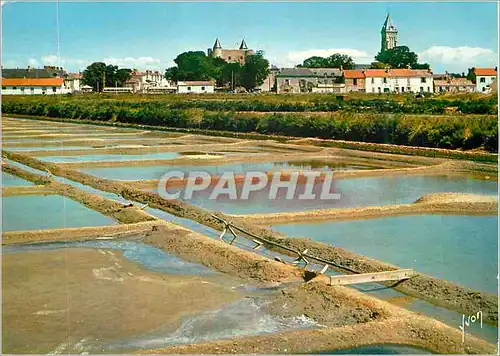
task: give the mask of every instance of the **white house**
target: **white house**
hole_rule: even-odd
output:
[[[474,68],[473,70],[476,77],[476,92],[490,92],[492,83],[496,80],[497,76],[497,68]]]
[[[214,93],[215,86],[216,82],[214,81],[182,81],[184,82],[179,81],[177,84],[178,89],[178,93]]]
[[[168,81],[164,78],[163,74],[159,71],[147,70],[144,72],[142,72],[135,70],[131,72],[131,77],[125,84],[126,87],[132,88],[134,93],[147,93],[151,88],[160,87],[169,87],[170,85]]]
[[[64,78],[2,78],[2,95],[45,95],[66,94],[72,91],[64,88]]]
[[[403,93],[407,92],[416,93],[431,93],[434,91],[433,84],[433,79],[432,72],[428,70],[398,69],[368,69],[364,71],[365,77],[366,93]]]
[[[72,92],[80,92],[81,90],[81,84],[82,74],[80,73],[68,73],[64,79],[64,87]]]

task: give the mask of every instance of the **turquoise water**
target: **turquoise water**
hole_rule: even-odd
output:
[[[56,156],[36,157],[43,161],[57,163],[86,162],[89,161],[107,161],[111,162],[116,161],[144,160],[148,160],[161,159],[167,160],[174,159],[180,157],[179,153],[175,152],[159,152],[155,153],[139,154],[134,155],[128,154],[107,154],[87,155],[65,156]],[[136,171],[139,167],[135,167]]]
[[[32,186],[35,184],[31,182],[11,174],[2,171],[2,186]]]
[[[233,172],[236,174],[253,171],[264,172],[275,170],[289,169],[321,171],[328,170],[335,170],[358,169],[362,166],[352,165],[348,165],[322,164],[318,166],[313,163],[304,163],[288,162],[249,163],[236,163],[220,165],[208,165],[204,162],[194,165],[156,165],[136,167],[137,166],[121,167],[97,168],[89,168],[81,169],[81,171],[106,179],[125,180],[145,180],[160,179],[166,172],[179,171],[185,173],[197,171],[202,171],[214,175],[220,175],[226,172]]]
[[[212,275],[216,273],[212,270],[202,265],[185,261],[160,249],[144,243],[136,241],[116,240],[103,240],[99,241],[91,241],[62,243],[58,242],[17,246],[9,246],[3,247],[3,252],[8,253],[16,253],[32,251],[39,251],[52,250],[64,248],[78,248],[107,249],[118,250],[122,252],[125,258],[146,268],[153,271],[168,274],[191,275]]]
[[[57,195],[50,195],[46,196],[15,196],[3,197],[2,202],[2,231],[30,230],[75,227],[113,225],[118,223],[116,221],[84,206],[68,198]]]
[[[465,177],[430,176],[399,176],[397,177],[384,177],[341,179],[334,181],[330,191],[340,193],[340,199],[332,199],[326,200],[320,199],[323,184],[316,184],[313,191],[316,195],[315,199],[299,200],[298,196],[304,192],[306,185],[302,184],[298,186],[292,199],[286,199],[286,189],[279,189],[275,199],[270,199],[269,183],[265,189],[250,193],[248,200],[235,199],[229,199],[228,194],[218,196],[214,199],[210,199],[214,186],[200,192],[195,192],[187,202],[211,210],[235,214],[271,213],[276,212],[299,211],[327,208],[348,208],[352,207],[412,203],[425,194],[443,192],[458,192],[496,195],[498,186],[496,181],[477,180]],[[242,185],[237,185],[236,189],[238,198],[241,196]],[[170,192],[174,193],[180,190],[176,188],[169,188]],[[181,190],[180,199],[184,199],[183,190]],[[152,190],[157,191],[157,187]]]
[[[452,281],[472,289],[497,294],[498,248],[497,232],[498,228],[498,216],[471,216],[417,215],[364,220],[281,225],[274,225],[272,229],[294,237],[308,237],[321,242],[344,248],[351,251],[405,268],[412,268],[419,272]]]

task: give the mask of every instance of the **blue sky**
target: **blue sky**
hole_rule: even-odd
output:
[[[380,30],[388,10],[399,32],[399,44],[406,45],[419,54],[422,60],[431,63],[434,72],[451,71],[465,71],[472,66],[495,66],[497,62],[498,44],[496,3],[380,2],[367,3],[313,2],[306,3],[278,2],[233,2],[201,3],[149,2],[145,3],[117,2],[60,2],[59,9],[61,65],[72,71],[82,70],[94,60],[141,69],[164,69],[172,65],[177,54],[189,50],[205,50],[213,45],[217,36],[224,48],[236,47],[243,37],[250,48],[264,50],[271,63],[281,66],[292,66],[312,55],[326,55],[336,52],[351,54],[357,63],[370,63],[380,48]],[[2,61],[4,68],[15,66],[23,67],[58,63],[57,57],[56,2],[26,3],[20,1],[2,5],[2,36],[3,42]]]

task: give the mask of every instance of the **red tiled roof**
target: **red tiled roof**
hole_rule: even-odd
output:
[[[365,71],[366,78],[367,77],[407,77],[432,77],[432,72],[427,70],[415,69],[387,69],[389,70],[383,69],[369,69]]]
[[[177,83],[179,84],[177,85],[189,85],[193,86],[198,85],[215,85],[216,82],[214,81],[182,81]]]
[[[64,78],[2,78],[2,86],[25,86],[29,87],[36,86],[42,87],[57,86],[63,86]]]
[[[475,68],[474,71],[475,75],[478,76],[495,76],[497,75],[497,71],[493,68]]]
[[[366,77],[389,77],[389,75],[388,70],[382,69],[368,69],[364,71]]]
[[[345,79],[360,79],[365,78],[365,75],[363,71],[361,70],[345,70],[343,71]]]
[[[467,78],[453,78],[449,80],[434,80],[434,85],[437,86],[474,86],[474,85],[471,81],[466,79]]]

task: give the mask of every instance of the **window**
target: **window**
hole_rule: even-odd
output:
[[[425,90],[424,89],[423,87],[420,87],[420,91],[421,93]]]
[[[405,92],[405,88],[403,87],[401,87],[401,92],[404,93]]]
[[[378,92],[381,93],[381,89],[382,88],[378,87]]]
[[[57,91],[57,87],[53,86],[55,87],[52,87],[52,91],[55,93]]]
[[[202,85],[201,90],[205,90],[205,87],[203,86]]]
[[[285,79],[285,85],[289,86],[290,84],[290,80],[289,79]]]
[[[20,88],[21,92],[21,93],[25,94],[24,93],[25,88],[23,87]]]
[[[384,93],[388,93],[389,92],[389,88],[384,88]]]
[[[191,89],[190,85],[189,87],[188,85],[187,90],[190,91]]]
[[[482,88],[483,93],[486,89],[486,87],[482,87]]]
[[[34,88],[30,88],[31,94],[34,94]]]
[[[2,90],[6,90],[6,87],[4,86],[2,86]]]
[[[243,60],[243,56],[240,56],[240,60]]]
[[[426,78],[424,77],[421,78],[421,83],[426,83]]]
[[[371,83],[374,84],[375,83],[375,79],[373,78],[371,78]]]
[[[387,83],[387,78],[383,78],[383,82],[384,84]]]
[[[430,92],[431,91],[429,86],[428,88],[427,86],[427,92]]]
[[[480,81],[481,83],[485,83],[486,82],[486,78],[484,77],[480,77]]]
[[[357,78],[354,78],[353,81],[353,85],[356,86],[357,86]]]
[[[229,55],[228,60],[231,60],[231,56],[230,57]]]
[[[11,89],[16,90],[17,90],[17,87],[14,87]]]

